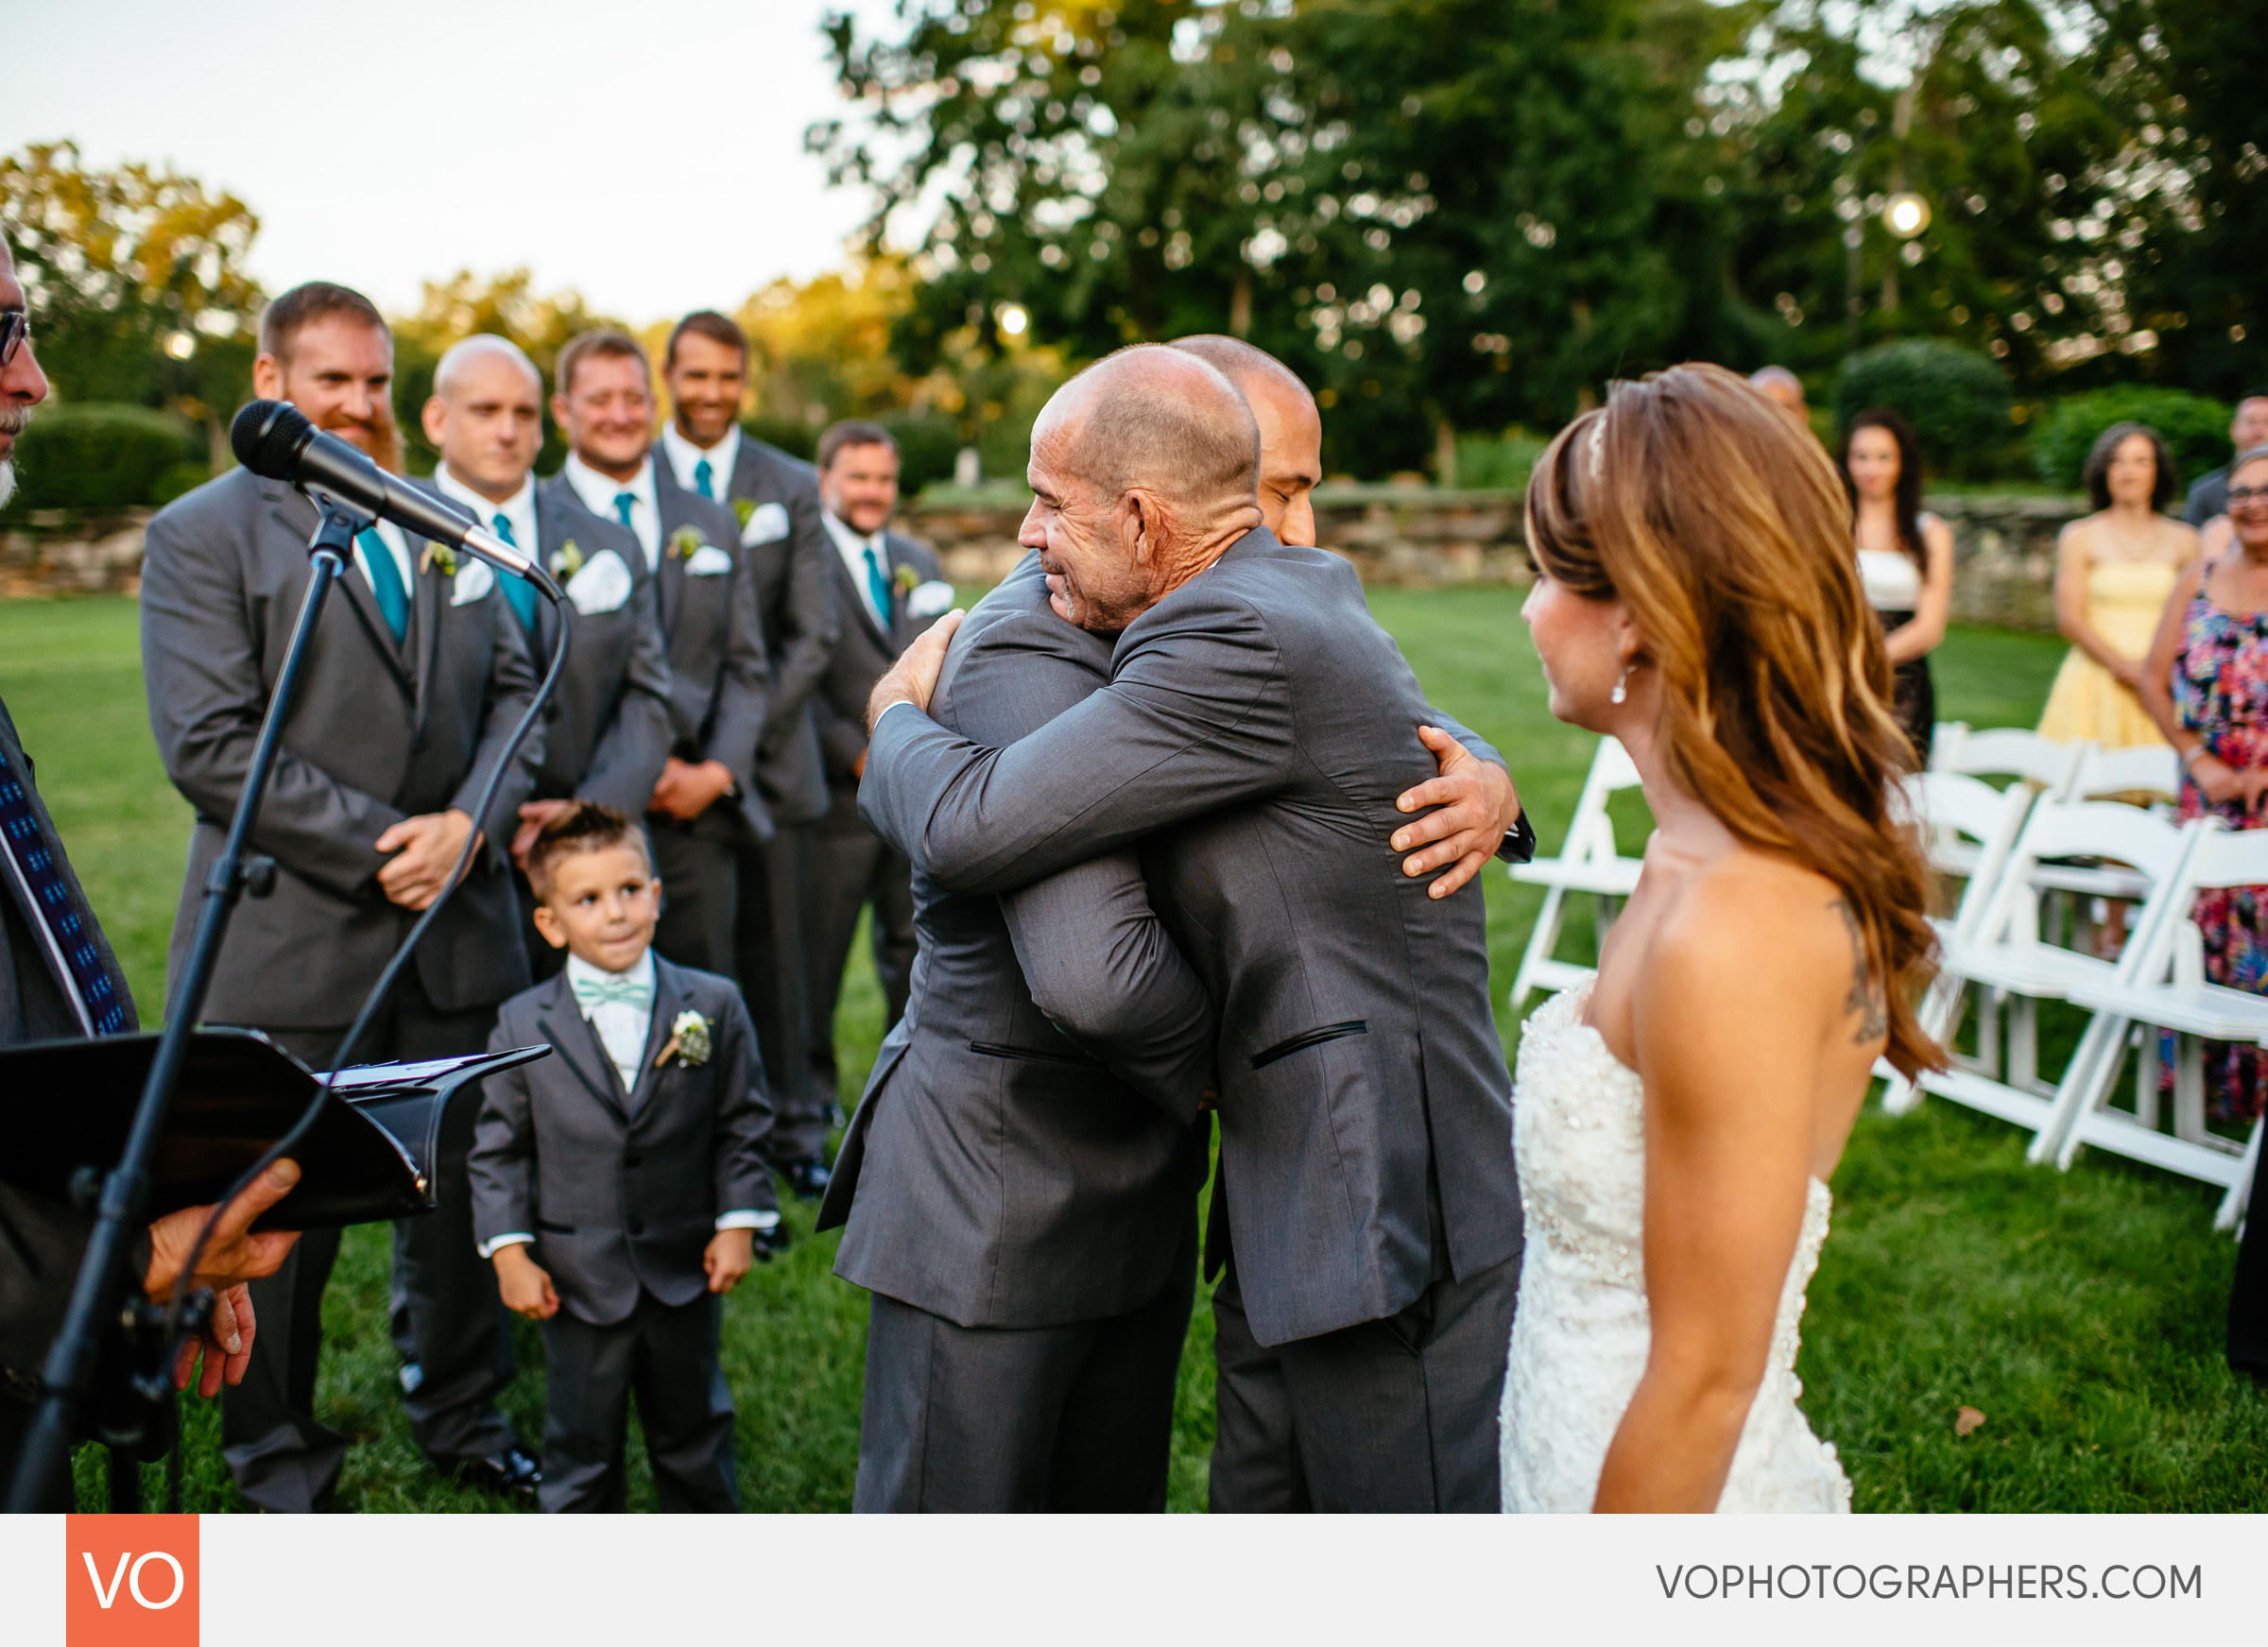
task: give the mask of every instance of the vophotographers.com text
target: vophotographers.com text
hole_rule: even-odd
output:
[[[2202,1599],[2202,1566],[2115,1563],[2092,1569],[2081,1564],[1938,1565],[1910,1564],[1799,1564],[1756,1566],[1728,1563],[1654,1568],[1664,1599],[1720,1600],[2156,1600]]]

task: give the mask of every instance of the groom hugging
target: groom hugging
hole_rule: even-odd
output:
[[[876,687],[862,814],[915,862],[922,946],[907,1017],[886,1043],[846,1143],[822,1224],[849,1222],[837,1271],[874,1293],[857,1502],[864,1508],[1155,1508],[1161,1504],[1176,1366],[1193,1282],[1193,1190],[1204,1168],[1203,1098],[1216,1092],[1222,1142],[1206,1249],[1216,1290],[1221,1421],[1211,1483],[1214,1509],[1488,1510],[1497,1507],[1496,1416],[1521,1244],[1505,1070],[1489,1009],[1482,897],[1466,884],[1519,815],[1496,753],[1431,709],[1343,560],[1281,541],[1263,522],[1263,467],[1297,472],[1266,490],[1280,523],[1314,480],[1314,409],[1297,384],[1255,351],[1219,351],[1246,391],[1198,353],[1146,345],[1112,355],[1058,390],[1034,428],[1024,562],[961,627],[942,623]]]

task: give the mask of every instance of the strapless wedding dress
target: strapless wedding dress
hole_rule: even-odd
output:
[[[1508,1512],[1589,1512],[1607,1450],[1644,1368],[1651,1337],[1642,1258],[1643,1150],[1641,1082],[1582,1020],[1589,986],[1552,998],[1528,1020],[1518,1062],[1513,1129],[1526,1215],[1527,1239],[1502,1409],[1501,1450],[1503,1509]],[[1795,1373],[1805,1293],[1830,1224],[1830,1196],[1826,1185],[1813,1179],[1799,1238],[1783,1287],[1765,1375],[1742,1433],[1718,1509],[1722,1512],[1848,1512],[1851,1488],[1830,1446],[1814,1437],[1796,1403],[1802,1388]]]

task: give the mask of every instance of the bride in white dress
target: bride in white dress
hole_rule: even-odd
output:
[[[1622,739],[1638,767],[1657,823],[1639,884],[1604,945],[1596,984],[1554,998],[1529,1020],[1518,1062],[1514,1132],[1529,1229],[1502,1413],[1503,1501],[1505,1511],[1847,1511],[1849,1481],[1800,1412],[1795,1365],[1806,1288],[1830,1226],[1830,1178],[1881,1053],[1906,1070],[1938,1059],[1909,1008],[1931,954],[1919,845],[1890,819],[1884,799],[1906,745],[1889,708],[1890,669],[1847,550],[1847,504],[1825,453],[1776,405],[1722,369],[1688,365],[1625,386],[1560,435],[1529,486],[1529,544],[1540,574],[1524,608],[1559,719]]]

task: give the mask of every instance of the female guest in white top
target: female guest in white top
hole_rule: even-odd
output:
[[[1916,764],[1927,763],[1934,724],[1934,693],[1926,656],[1943,640],[1951,596],[1953,554],[1950,531],[1939,518],[1919,509],[1922,470],[1917,440],[1910,423],[1895,410],[1872,407],[1851,419],[1839,459],[1851,507],[1862,580],[1868,601],[1885,628],[1887,652],[1896,676],[1895,712],[1915,747]]]

